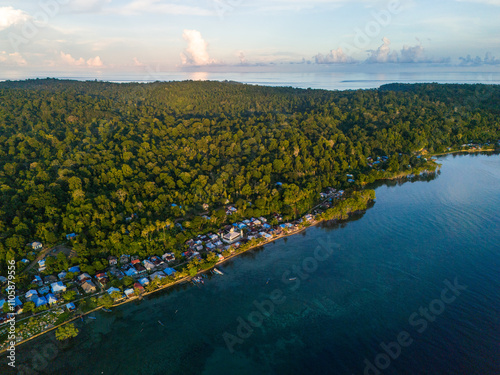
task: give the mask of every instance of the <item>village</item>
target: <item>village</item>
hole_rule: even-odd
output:
[[[300,219],[290,222],[283,222],[282,216],[278,214],[272,215],[278,225],[270,225],[265,217],[247,219],[222,227],[215,233],[202,234],[186,241],[186,249],[182,254],[181,259],[176,259],[175,253],[167,251],[162,256],[152,256],[142,259],[135,255],[108,256],[107,261],[107,268],[92,275],[82,271],[78,264],[56,273],[45,275],[47,257],[52,256],[50,252],[42,259],[37,262],[29,290],[17,290],[13,303],[16,317],[16,343],[22,342],[36,336],[65,322],[79,318],[90,311],[102,308],[106,311],[111,307],[135,299],[141,299],[144,295],[180,282],[200,282],[201,278],[195,276],[201,271],[209,270],[219,263],[239,253],[297,232],[317,222],[316,216],[331,207],[335,201],[344,199],[344,191],[329,188],[320,194],[321,203]],[[0,339],[6,335],[10,311],[10,305],[6,298],[0,295],[0,307],[4,308],[0,316]],[[225,208],[227,217],[235,213],[238,209],[229,203]],[[34,242],[29,245],[35,251],[42,251],[43,243]],[[73,232],[65,236],[69,241],[77,236]],[[8,342],[0,342],[0,350],[4,350]],[[5,278],[0,276],[0,283],[6,282]],[[23,262],[30,261],[24,258]]]

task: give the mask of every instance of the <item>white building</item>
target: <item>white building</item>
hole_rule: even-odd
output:
[[[231,230],[227,233],[223,234],[221,237],[222,241],[228,244],[231,244],[243,238],[243,231],[241,230],[238,232],[233,229],[235,228],[231,228]]]

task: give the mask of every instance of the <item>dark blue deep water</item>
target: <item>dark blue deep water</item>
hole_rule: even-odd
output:
[[[186,285],[155,294],[141,302],[124,305],[109,313],[94,313],[96,319],[78,323],[82,333],[66,346],[55,345],[52,333],[18,347],[18,374],[104,374],[133,375],[197,374],[201,375],[250,374],[437,374],[467,374],[500,375],[499,327],[500,293],[500,155],[448,156],[440,158],[441,172],[434,180],[380,185],[376,190],[377,201],[366,213],[340,225],[324,224],[288,238],[247,253],[221,266],[224,276],[213,276],[200,287]]]

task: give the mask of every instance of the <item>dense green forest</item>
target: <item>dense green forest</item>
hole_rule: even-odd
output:
[[[66,233],[78,234],[72,245],[81,260],[91,262],[111,254],[159,254],[167,247],[180,251],[186,239],[198,233],[219,227],[227,221],[277,212],[290,219],[307,210],[318,200],[320,192],[327,187],[357,187],[385,176],[419,167],[424,163],[421,152],[435,153],[469,142],[497,142],[500,138],[500,87],[484,85],[387,85],[378,90],[336,91],[251,86],[232,82],[178,82],[141,84],[65,81],[47,79],[0,83],[0,274],[5,268],[5,260],[15,258],[17,262],[28,253],[28,242],[40,241],[47,245],[64,242]],[[385,163],[370,168],[366,158],[389,157]],[[238,212],[227,219],[224,208],[228,202],[238,208]],[[355,175],[355,183],[349,185],[347,174]]]

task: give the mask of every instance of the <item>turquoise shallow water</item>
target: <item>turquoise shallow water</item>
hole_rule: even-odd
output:
[[[55,344],[52,333],[18,347],[18,369],[12,372],[2,362],[2,373],[30,374],[218,374],[485,374],[500,374],[499,328],[500,240],[500,155],[477,155],[449,156],[439,159],[443,165],[437,178],[427,181],[384,184],[378,187],[376,203],[366,213],[340,225],[324,224],[299,234],[244,254],[220,267],[225,276],[213,276],[200,287],[186,285],[153,295],[141,302],[124,305],[109,313],[100,312],[93,314],[97,319],[80,322],[81,334],[68,345]],[[463,285],[466,289],[451,290],[448,283]],[[399,338],[406,346],[391,344]],[[389,345],[392,357],[382,348]],[[428,309],[428,315],[422,315],[420,308]]]

